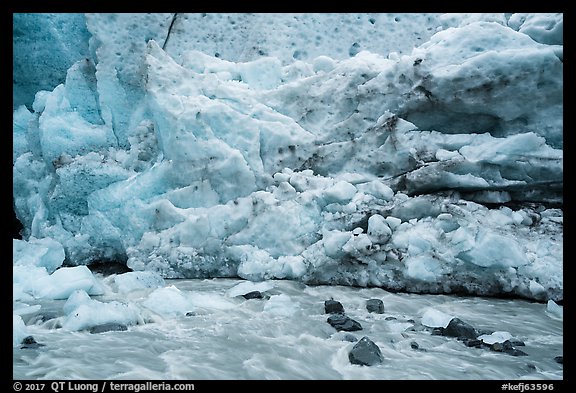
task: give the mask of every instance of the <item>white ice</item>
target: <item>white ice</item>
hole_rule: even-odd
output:
[[[85,291],[90,295],[102,295],[104,290],[100,282],[95,278],[90,270],[85,266],[79,266],[75,267],[69,267],[58,269],[54,273],[38,278],[31,286],[32,295],[36,298],[57,299],[66,299],[75,291],[80,289]]]
[[[32,238],[28,242],[23,240],[13,239],[13,265],[22,266],[32,266],[45,268],[48,273],[52,273],[61,266],[64,260],[65,256],[64,250],[61,244],[50,238],[36,239]]]
[[[114,278],[114,283],[117,287],[119,293],[126,293],[147,288],[157,288],[166,286],[163,278],[155,272],[147,271],[136,271],[134,272],[129,272],[117,275]]]
[[[16,347],[20,345],[23,339],[29,336],[28,329],[24,323],[20,315],[13,314],[13,347]]]
[[[280,294],[271,296],[264,306],[263,312],[281,316],[291,316],[295,314],[299,311],[300,307],[298,302],[292,300],[288,295],[284,294]]]
[[[550,299],[547,303],[546,310],[548,314],[556,318],[563,319],[563,306],[558,305],[557,303]]]
[[[156,289],[151,293],[148,296],[142,303],[143,306],[164,318],[168,317],[181,316],[185,315],[189,312],[193,312],[194,310],[190,300],[187,295],[174,286],[168,286]]]
[[[503,331],[496,331],[490,334],[484,334],[477,337],[477,339],[481,340],[486,344],[502,343],[514,337],[509,332]]]
[[[421,323],[426,326],[431,327],[440,327],[444,328],[448,326],[449,323],[455,316],[446,313],[433,308],[427,308],[423,314],[421,319]]]
[[[228,297],[233,297],[240,296],[254,291],[265,292],[275,287],[272,283],[267,281],[259,282],[243,281],[231,288],[227,292]]]
[[[109,323],[128,325],[133,325],[144,322],[142,318],[140,309],[132,303],[125,303],[117,301],[103,302],[93,299],[74,299],[80,301],[76,304],[70,303],[69,311],[64,317],[62,324],[62,328],[66,330],[75,331],[87,329],[96,326]]]

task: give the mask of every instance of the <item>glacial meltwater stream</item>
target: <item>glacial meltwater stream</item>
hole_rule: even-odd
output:
[[[59,321],[64,301],[39,301],[42,313],[57,317],[36,323],[29,323],[28,329],[37,342],[45,345],[35,348],[13,348],[13,379],[100,380],[257,380],[287,379],[310,380],[498,380],[563,380],[563,366],[556,358],[563,355],[563,323],[561,317],[548,311],[545,304],[519,300],[393,293],[377,288],[359,288],[340,286],[308,286],[292,281],[269,281],[273,287],[260,299],[246,299],[241,296],[230,296],[228,290],[244,280],[226,279],[167,280],[167,285],[173,285],[188,295],[192,305],[190,312],[184,315],[158,317],[152,322],[129,326],[126,331],[111,331],[93,334],[88,331],[68,331],[60,327]],[[437,335],[421,324],[423,314],[430,308],[459,318],[478,329],[506,332],[526,345],[516,347],[526,355],[518,356],[485,348],[469,347],[456,338]],[[371,366],[351,364],[348,355],[357,340],[365,336],[376,343],[382,352],[383,363]],[[347,315],[361,324],[362,330],[348,332],[338,331],[327,322],[324,301],[332,298],[342,303]],[[136,291],[128,294],[125,299],[100,296],[99,301],[136,301],[150,292]],[[383,301],[386,310],[382,314],[367,312],[366,301],[375,298]],[[34,315],[26,315],[22,318],[30,322]]]

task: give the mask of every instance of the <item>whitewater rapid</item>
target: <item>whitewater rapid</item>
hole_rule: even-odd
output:
[[[554,358],[563,355],[563,321],[542,303],[511,299],[392,293],[379,288],[360,288],[341,286],[308,286],[294,281],[272,280],[262,299],[246,299],[241,296],[230,297],[230,290],[245,280],[229,279],[166,280],[167,285],[173,285],[192,299],[192,311],[185,315],[157,317],[154,322],[129,326],[127,330],[91,334],[88,330],[68,331],[57,326],[65,301],[38,299],[43,314],[56,317],[28,325],[28,331],[42,347],[34,348],[13,348],[13,379],[48,380],[382,380],[563,380],[563,365]],[[526,344],[519,348],[528,355],[518,356],[467,346],[456,338],[435,335],[421,325],[422,315],[429,309],[455,316],[479,329],[508,332]],[[384,362],[373,367],[350,364],[348,353],[354,345],[352,335],[358,340],[366,335],[380,347]],[[341,302],[347,315],[360,323],[364,329],[352,332],[339,332],[327,323],[324,301],[332,298]],[[386,307],[383,314],[369,313],[366,308],[367,299],[381,299]],[[94,297],[104,302],[120,299],[120,294]],[[149,294],[143,291],[129,294],[132,299]],[[23,319],[31,320],[35,315],[26,315]]]

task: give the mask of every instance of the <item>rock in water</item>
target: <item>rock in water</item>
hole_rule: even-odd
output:
[[[443,329],[442,334],[444,336],[461,338],[462,339],[475,339],[478,337],[478,333],[476,329],[471,325],[463,321],[458,318],[453,318],[445,329]]]
[[[511,345],[515,347],[518,346],[525,346],[525,343],[518,339],[512,338],[508,341],[510,341]]]
[[[353,342],[357,342],[359,340],[353,335],[348,333],[344,335],[342,339],[343,339],[343,341]]]
[[[342,304],[340,302],[330,299],[332,300],[326,300],[324,303],[325,309],[325,313],[328,314],[340,313],[344,313],[344,309]]]
[[[507,340],[501,343],[497,342],[490,345],[490,350],[498,352],[503,352],[512,356],[525,356],[529,355],[522,351],[515,348],[514,347],[511,341]]]
[[[353,331],[362,330],[362,327],[360,323],[354,320],[343,314],[335,314],[330,316],[326,321],[337,330],[340,331]]]
[[[353,364],[363,365],[370,366],[382,363],[383,359],[380,348],[372,341],[368,337],[364,336],[357,342],[349,353],[349,361]]]
[[[21,343],[24,345],[27,345],[36,343],[36,342],[33,336],[28,336],[24,338]]]
[[[36,341],[33,336],[27,336],[22,340],[21,344],[22,344],[20,348],[23,349],[33,349],[41,347],[46,345],[36,342]]]
[[[26,324],[28,325],[41,324],[49,320],[56,319],[59,315],[54,312],[43,312],[45,313],[40,313],[30,316],[28,320],[25,320]]]
[[[482,340],[474,339],[466,339],[465,338],[464,343],[467,347],[470,347],[481,348],[483,344],[484,345]]]
[[[507,340],[503,342],[496,342],[492,344],[491,343],[490,349],[493,351],[499,352],[503,352],[506,350],[512,349],[514,347],[509,343],[511,342]]]
[[[431,331],[431,335],[435,335],[437,336],[444,335],[444,328],[440,327],[434,327]]]
[[[528,354],[523,351],[520,350],[515,348],[511,348],[504,351],[507,354],[513,356],[528,356]]]
[[[242,295],[245,299],[262,299],[263,297],[262,293],[259,291],[252,291]]]
[[[366,308],[369,312],[374,313],[383,314],[384,312],[384,305],[382,300],[378,299],[368,299],[366,303]]]
[[[125,331],[127,330],[127,326],[122,324],[114,323],[106,323],[100,325],[94,326],[90,329],[90,333],[94,334],[99,333],[101,333],[109,331]]]

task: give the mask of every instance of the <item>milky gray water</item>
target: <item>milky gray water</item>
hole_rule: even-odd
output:
[[[307,380],[459,380],[563,380],[563,366],[553,359],[563,354],[563,321],[546,311],[546,304],[517,300],[410,294],[394,294],[378,288],[358,288],[339,286],[308,286],[292,281],[273,281],[275,287],[266,293],[270,295],[286,294],[291,301],[282,307],[267,307],[268,299],[245,299],[241,297],[229,297],[225,292],[242,281],[233,279],[212,279],[208,280],[167,280],[167,284],[194,294],[194,315],[160,319],[152,323],[130,326],[128,330],[93,334],[86,331],[72,332],[60,329],[54,319],[28,326],[36,341],[46,345],[36,349],[13,348],[13,379],[118,380],[267,380],[284,379]],[[520,348],[528,356],[515,356],[487,349],[469,348],[455,338],[434,335],[419,324],[423,312],[428,306],[455,316],[479,329],[508,332],[526,344]],[[358,339],[367,336],[380,347],[385,362],[375,366],[351,365],[347,355],[355,343],[345,339],[350,333]],[[323,302],[331,297],[343,304],[347,315],[361,323],[363,330],[352,332],[338,332],[328,324]],[[385,314],[369,313],[364,305],[369,298],[383,299]],[[40,302],[43,312],[61,313],[63,301]],[[97,298],[102,301],[113,299]]]

